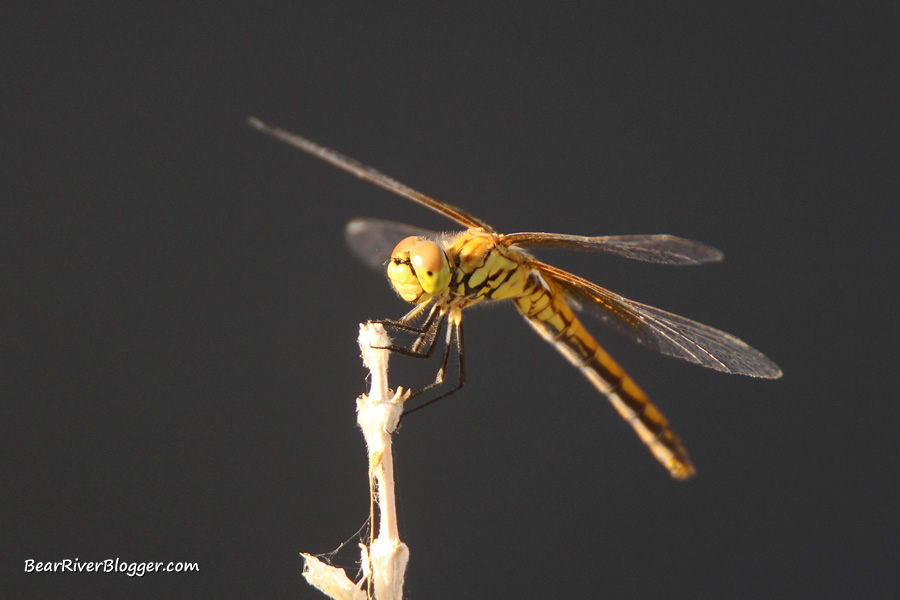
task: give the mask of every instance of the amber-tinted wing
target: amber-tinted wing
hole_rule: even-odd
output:
[[[556,248],[585,251],[596,251],[641,261],[673,265],[693,265],[720,261],[723,256],[722,252],[706,244],[666,234],[640,235],[596,236],[591,237],[574,235],[532,232],[501,235],[504,242],[526,248]]]
[[[574,308],[593,315],[637,342],[656,351],[723,372],[767,378],[779,378],[782,373],[779,367],[763,354],[732,335],[677,315],[627,299],[578,276],[533,259],[532,264],[544,278],[551,280],[562,288]]]
[[[347,224],[345,230],[345,238],[348,246],[356,257],[364,263],[377,270],[383,270],[386,263],[398,242],[410,236],[418,236],[424,239],[435,240],[439,239],[443,234],[415,226],[392,221],[374,218],[356,218]]]
[[[280,128],[268,125],[254,117],[250,117],[247,122],[256,129],[356,176],[413,201],[449,218],[466,227],[478,227],[490,232],[495,232],[490,225],[459,208],[439,201],[407,186],[373,168],[340,153],[320,145],[308,139]]]

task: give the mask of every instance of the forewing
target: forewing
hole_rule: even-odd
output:
[[[627,299],[578,276],[533,259],[533,266],[546,278],[558,284],[572,301],[573,308],[593,315],[637,342],[656,351],[723,372],[766,378],[779,378],[782,373],[779,367],[767,357],[735,336],[677,315]]]
[[[693,265],[720,261],[723,257],[722,252],[706,244],[666,234],[606,236],[583,236],[534,232],[525,232],[503,235],[504,241],[525,248],[556,248],[602,252],[640,261],[673,265]]]
[[[490,232],[494,231],[490,225],[459,208],[439,201],[413,189],[383,173],[354,159],[316,143],[308,139],[280,128],[268,125],[254,117],[250,117],[247,122],[258,130],[356,176],[413,201],[449,218],[466,227],[478,227]]]
[[[359,218],[351,221],[346,225],[345,236],[347,244],[353,254],[364,263],[377,270],[383,270],[386,263],[396,245],[405,238],[411,236],[418,236],[429,239],[435,240],[441,237],[440,233],[406,224],[375,218]]]

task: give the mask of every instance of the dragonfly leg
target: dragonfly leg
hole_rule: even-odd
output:
[[[397,345],[393,344],[384,348],[394,352],[417,358],[430,358],[433,354],[436,339],[447,318],[447,313],[436,304],[430,311],[428,316],[421,326],[414,326],[407,323],[402,320],[398,321],[388,319],[372,321],[396,330],[412,333],[417,335],[416,339],[409,346]]]
[[[466,374],[463,347],[462,326],[458,321],[451,319],[448,326],[444,353],[441,366],[433,383],[427,385],[411,394],[410,399],[420,395],[444,384],[444,380],[447,370],[450,354],[455,343],[457,357],[458,375],[457,380],[452,388],[445,390],[437,396],[418,406],[404,412],[402,417],[412,413],[436,402],[456,392],[464,386],[466,379]]]

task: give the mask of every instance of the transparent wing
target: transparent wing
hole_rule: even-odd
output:
[[[395,246],[403,239],[410,236],[419,236],[427,239],[436,240],[443,235],[437,232],[406,224],[375,218],[360,218],[350,221],[345,227],[345,238],[348,246],[353,254],[364,263],[377,270],[383,270],[384,266],[390,257]]]
[[[551,280],[560,286],[575,308],[592,315],[639,343],[656,351],[723,372],[766,378],[779,378],[782,374],[780,368],[770,359],[735,336],[677,315],[627,299],[578,276],[533,259],[532,264],[545,279]]]
[[[256,129],[356,176],[413,201],[449,218],[466,227],[478,227],[494,233],[493,228],[485,222],[457,207],[444,203],[411,188],[365,164],[314,142],[308,139],[280,128],[268,125],[254,117],[250,117],[247,122]]]
[[[534,232],[524,232],[502,235],[504,242],[526,248],[555,248],[602,252],[640,261],[673,265],[693,265],[720,261],[723,257],[722,252],[706,244],[666,234],[644,235],[596,236],[595,237]]]

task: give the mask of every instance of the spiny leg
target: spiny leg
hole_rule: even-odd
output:
[[[453,387],[444,391],[439,395],[416,407],[404,412],[403,417],[438,401],[456,392],[465,385],[466,378],[465,361],[464,357],[462,325],[455,319],[450,319],[448,326],[444,353],[441,366],[434,382],[411,394],[410,398],[418,396],[443,384],[451,351],[455,341],[457,354],[458,376],[457,380]]]
[[[384,348],[398,353],[416,358],[429,358],[433,355],[436,339],[444,324],[449,319],[441,364],[434,381],[418,390],[411,393],[409,399],[419,396],[443,384],[449,362],[449,357],[455,342],[457,354],[458,378],[452,388],[446,390],[436,397],[419,406],[405,412],[404,415],[411,413],[448,396],[462,388],[465,383],[465,363],[463,350],[462,327],[458,318],[451,318],[451,311],[439,304],[434,304],[424,322],[419,326],[410,325],[409,321],[421,313],[421,308],[415,309],[399,320],[386,319],[374,321],[387,327],[418,335],[410,346],[391,345]]]
[[[414,312],[398,321],[388,319],[372,321],[400,331],[416,334],[417,338],[411,345],[407,346],[393,344],[384,348],[394,352],[417,358],[430,358],[433,354],[436,339],[447,318],[448,314],[440,305],[435,304],[430,311],[428,316],[421,326],[416,327],[408,324],[407,319],[414,316]]]

